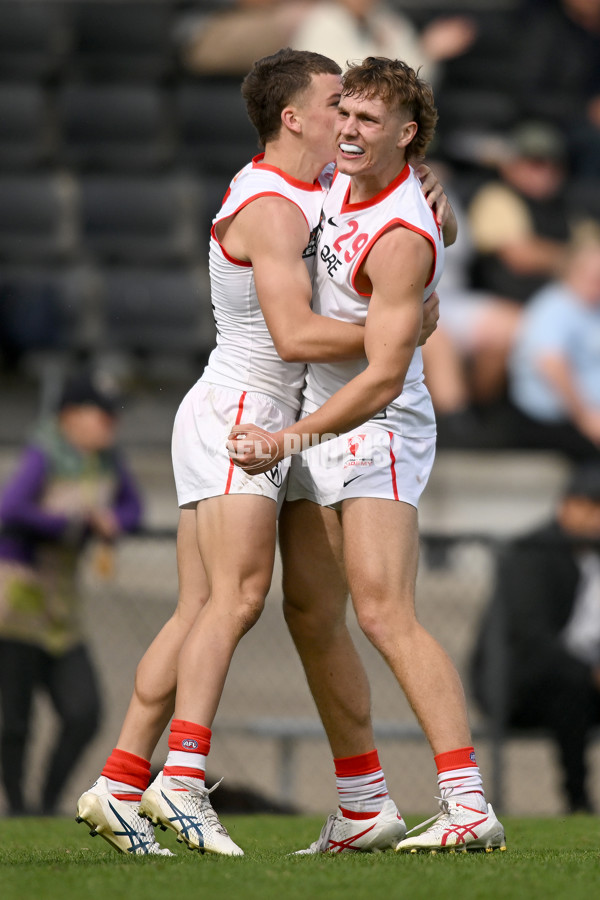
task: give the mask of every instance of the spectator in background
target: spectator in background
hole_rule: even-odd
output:
[[[593,458],[600,459],[600,223],[581,227],[569,250],[562,278],[550,283],[532,297],[527,306],[510,362],[510,397],[520,416],[518,425],[522,440],[528,445],[558,449],[574,459]]]
[[[234,0],[228,8],[210,13],[189,13],[183,16],[177,27],[175,37],[180,46],[183,64],[190,72],[200,75],[245,75],[250,69],[255,60],[267,56],[288,45],[292,35],[306,11],[308,0]]]
[[[515,69],[519,74],[520,93],[517,99],[524,116],[547,119],[560,128],[567,137],[574,175],[600,176],[600,0],[554,0],[550,2],[525,4],[516,35],[516,51]]]
[[[486,417],[506,395],[507,361],[513,345],[521,315],[521,305],[512,300],[472,288],[470,282],[470,268],[474,254],[474,249],[468,221],[460,197],[453,189],[453,171],[437,160],[430,163],[443,182],[457,219],[458,235],[455,242],[446,252],[444,273],[438,291],[441,301],[438,327],[422,349],[426,381],[436,413],[439,446],[443,447],[454,446],[483,446],[496,438],[486,426]]]
[[[497,159],[498,174],[474,193],[467,210],[477,256],[473,268],[473,287],[524,303],[549,280],[555,278],[562,268],[570,233],[569,216],[566,198],[568,178],[565,142],[560,132],[546,122],[524,122],[516,128]]]
[[[447,59],[463,54],[474,41],[477,33],[474,19],[466,16],[438,17],[432,20],[419,32],[408,15],[400,12],[398,4],[391,6],[382,0],[320,0],[307,4],[306,12],[299,26],[290,39],[295,49],[313,49],[336,60],[344,69],[348,61],[359,61],[368,56],[382,56],[401,59],[414,69],[419,69],[419,76],[435,86],[439,78],[438,64]]]
[[[550,730],[558,748],[568,806],[571,812],[592,812],[592,804],[587,785],[586,747],[591,729],[600,725],[600,465],[589,463],[576,469],[551,522],[506,547],[499,561],[496,583],[490,607],[484,616],[473,659],[473,690],[483,710],[503,719],[505,725],[520,727],[544,726]],[[502,659],[502,682],[498,680],[497,658]]]
[[[203,16],[184,19],[179,30],[184,63],[189,70],[197,74],[245,74],[255,60],[288,45],[295,49],[317,52],[332,58],[344,69],[348,60],[360,60],[370,55],[400,58],[416,69],[420,67],[420,77],[434,83],[438,74],[438,62],[464,53],[476,38],[475,20],[465,16],[438,17],[428,23],[420,34],[409,16],[380,0],[238,0],[231,9]]]
[[[0,758],[3,782],[10,815],[27,813],[23,786],[27,778],[27,754],[33,698],[37,691],[46,691],[60,722],[58,737],[46,763],[39,810],[43,814],[55,813],[63,786],[96,731],[101,711],[97,679],[86,647],[80,619],[81,599],[77,575],[83,550],[91,537],[100,541],[95,562],[100,574],[110,574],[112,544],[123,531],[131,531],[140,524],[141,498],[133,478],[115,446],[117,423],[115,393],[98,380],[86,375],[75,377],[66,383],[56,416],[42,425],[22,455],[15,474],[5,486],[0,501],[0,701],[1,705]]]

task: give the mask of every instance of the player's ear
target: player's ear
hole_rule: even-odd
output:
[[[403,123],[402,127],[401,125],[397,146],[401,148],[407,147],[415,137],[418,129],[417,123],[413,121]]]
[[[289,130],[295,133],[300,133],[302,129],[301,119],[296,108],[292,106],[288,106],[282,110],[281,117],[282,125]]]

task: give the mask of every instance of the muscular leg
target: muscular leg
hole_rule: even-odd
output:
[[[191,721],[210,728],[216,712],[232,657],[238,642],[259,618],[272,578],[276,538],[276,502],[262,496],[241,494],[213,497],[198,503],[196,514],[197,539],[210,587],[210,597],[197,616],[179,654],[175,719]],[[181,559],[183,566],[187,566],[187,560]]]
[[[142,658],[137,668],[133,693],[116,746],[145,759],[150,759],[157,744],[173,713],[177,680],[177,661],[183,644],[208,596],[208,585],[198,547],[196,532],[196,513],[194,509],[182,509],[180,515],[177,537],[177,557],[179,581],[179,597],[176,610],[157,635]]]
[[[471,739],[462,684],[453,663],[439,644],[417,621],[414,600],[418,558],[417,510],[408,504],[386,500],[361,498],[344,501],[342,515],[345,566],[351,593],[359,623],[364,633],[382,655],[392,670],[412,707],[435,754],[471,745]]]
[[[279,536],[283,567],[284,611],[287,624],[303,665],[309,686],[327,734],[334,758],[349,757],[369,752],[374,746],[370,709],[370,691],[366,674],[347,627],[346,616],[348,589],[344,573],[341,526],[337,512],[305,500],[284,504],[279,522]]]

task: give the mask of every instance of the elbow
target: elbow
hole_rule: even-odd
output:
[[[402,392],[403,388],[404,379],[393,379],[381,385],[377,395],[378,410],[382,410],[399,397]]]
[[[296,344],[292,341],[285,341],[276,343],[276,349],[278,354],[282,361],[289,363],[305,362],[306,358],[306,353],[303,354],[302,347]]]

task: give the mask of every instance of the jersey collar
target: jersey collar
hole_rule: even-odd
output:
[[[312,183],[304,182],[294,178],[279,168],[263,162],[264,157],[264,153],[253,158],[252,163],[252,167],[267,171],[274,172],[292,186],[307,191],[317,191],[321,192],[322,188],[318,180]]]
[[[351,184],[349,179],[348,185],[341,208],[342,213],[365,209],[376,205],[388,196],[407,179],[410,173],[410,166],[406,162],[404,167],[398,175],[381,191],[373,197],[365,201],[357,203],[350,203],[349,200]]]

